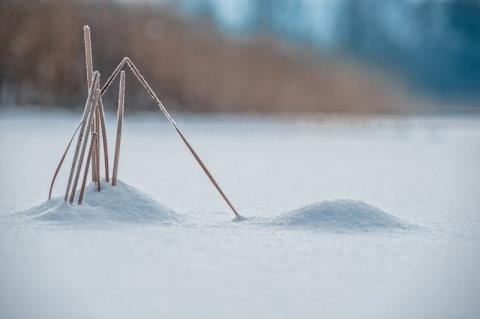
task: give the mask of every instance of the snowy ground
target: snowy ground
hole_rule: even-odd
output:
[[[63,150],[81,115],[68,113],[1,111],[0,121],[0,318],[376,318],[476,318],[480,317],[480,147],[480,118],[445,117],[360,120],[337,119],[295,122],[242,118],[206,118],[178,117],[177,122],[246,221],[231,221],[234,217],[160,112],[145,116],[130,116],[125,121],[119,177],[122,181],[149,195],[151,199],[169,208],[168,221],[135,210],[135,206],[119,201],[117,207],[129,207],[122,210],[87,211],[89,218],[82,220],[83,212],[64,219],[59,212],[60,199],[45,203],[51,178]],[[62,196],[67,178],[68,158],[54,191],[54,196]],[[30,208],[43,203],[52,209],[43,217]],[[114,115],[109,115],[110,144],[113,144]],[[125,193],[138,194],[122,183]]]

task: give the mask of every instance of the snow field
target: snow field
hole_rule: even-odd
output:
[[[211,118],[175,117],[177,122],[235,206],[246,220],[232,223],[233,215],[168,124],[158,116],[126,116],[119,175],[124,182],[114,190],[105,184],[101,194],[88,190],[84,207],[71,207],[56,199],[45,203],[49,184],[59,158],[78,120],[78,114],[60,113],[1,111],[0,118],[0,318],[7,318],[225,318],[293,318],[333,317],[338,318],[477,318],[479,314],[480,280],[477,274],[480,264],[480,211],[478,163],[480,159],[480,120],[474,117],[379,119],[371,121],[351,121],[343,119],[306,122],[277,121],[251,118]],[[53,195],[61,197],[66,183],[66,165],[59,177]],[[116,201],[98,202],[111,197],[109,192],[120,193]],[[68,218],[62,214],[66,207],[70,209]],[[144,208],[132,205],[132,198]]]

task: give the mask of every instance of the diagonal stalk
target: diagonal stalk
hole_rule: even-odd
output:
[[[192,147],[180,130],[173,119],[151,88],[139,71],[130,59],[127,58],[127,64],[144,87],[173,126],[189,150],[208,177],[217,190],[237,217],[239,215],[218,184]]]
[[[116,68],[112,74],[108,79],[102,88],[101,93],[102,97],[106,91],[110,86],[113,81],[116,77],[122,68],[129,58],[127,57],[126,57],[122,59],[122,60]]]
[[[73,140],[76,134],[82,125],[83,119],[82,120],[79,124],[78,124],[76,129],[69,142],[65,150],[57,167],[53,177],[52,180],[50,187],[48,199],[51,199],[51,196],[54,184],[57,176],[63,164],[65,158],[67,154]]]

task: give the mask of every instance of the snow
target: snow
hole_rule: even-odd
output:
[[[298,121],[240,117],[199,117],[174,115],[175,120],[243,218],[237,220],[161,114],[127,116],[124,125],[119,175],[124,182],[114,188],[103,182],[100,194],[90,185],[82,206],[63,203],[62,198],[68,178],[68,168],[62,168],[54,189],[54,199],[47,202],[49,184],[61,155],[81,115],[74,112],[0,111],[0,318],[320,318],[478,318],[480,291],[480,200],[479,196],[480,118],[460,116],[368,119],[324,118]],[[114,132],[116,115],[107,113],[108,132]]]
[[[296,209],[277,218],[276,223],[285,226],[312,229],[319,229],[325,231],[343,231],[347,230],[352,231],[387,230],[404,229],[415,227],[383,211],[376,207],[360,201],[343,199],[344,200],[334,200],[314,203],[304,207]]]
[[[148,223],[173,222],[178,220],[178,214],[171,209],[160,204],[148,195],[117,179],[117,185],[113,186],[104,180],[101,184],[101,191],[97,191],[97,185],[93,182],[85,188],[84,199],[80,205],[65,202],[63,196],[50,199],[45,202],[26,211],[11,216],[21,220],[46,221],[76,224],[85,223],[92,223],[99,224],[107,222],[138,223]],[[75,200],[80,196],[77,190]]]

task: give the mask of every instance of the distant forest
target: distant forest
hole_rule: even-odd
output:
[[[100,70],[102,84],[125,55],[129,56],[136,64],[167,107],[173,110],[192,112],[259,113],[304,113],[327,112],[380,113],[403,112],[409,108],[404,95],[392,79],[354,63],[299,47],[286,46],[273,37],[266,34],[233,38],[221,33],[208,19],[187,19],[179,15],[172,7],[121,3],[109,1],[93,1],[57,0],[48,1],[2,0],[0,6],[0,106],[40,105],[46,107],[82,108],[87,93],[83,41],[83,26],[87,24],[91,27],[95,69]],[[153,101],[128,71],[126,103],[130,105],[128,109],[145,110],[154,108]],[[109,101],[115,101],[115,90],[111,90]]]

